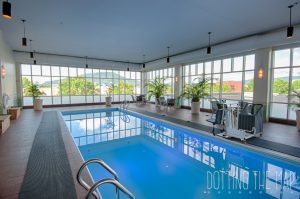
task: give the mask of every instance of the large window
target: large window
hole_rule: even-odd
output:
[[[160,78],[164,79],[164,82],[167,86],[166,92],[164,96],[164,97],[169,98],[174,98],[174,81],[175,73],[174,68],[168,68],[166,69],[156,70],[152,71],[148,71],[147,74],[147,82],[149,82],[155,79],[156,78]],[[154,101],[154,98],[152,98],[151,101]]]
[[[293,48],[274,50],[272,56],[272,82],[271,103],[270,116],[272,117],[286,119],[290,119],[295,120],[295,111],[293,111],[293,107],[291,104],[298,101],[291,96],[293,89],[297,90],[300,89],[300,47],[296,47],[298,48]]]
[[[209,96],[207,99],[202,100],[201,108],[210,108],[210,100],[213,98],[221,99],[225,99],[230,102],[234,102],[242,100],[245,101],[253,101],[253,90],[255,58],[255,54],[252,54],[213,60],[183,66],[183,86],[197,81],[197,79],[201,78],[205,78],[209,80],[209,84],[208,88]],[[190,106],[190,100],[183,100],[183,105]]]
[[[126,99],[131,100],[131,95],[140,94],[141,90],[141,72],[120,71],[112,70],[90,69],[70,67],[35,65],[30,65],[22,64],[21,69],[23,93],[23,100],[24,106],[33,105],[33,100],[29,90],[32,84],[37,84],[42,92],[43,94],[40,98],[44,100],[44,105],[61,104],[94,103],[106,101],[105,100],[107,88],[111,86],[113,89],[113,101],[118,102]]]

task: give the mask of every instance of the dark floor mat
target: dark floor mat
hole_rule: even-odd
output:
[[[300,158],[300,148],[283,144],[270,141],[259,138],[255,138],[247,140],[247,143],[253,145],[268,149],[272,150],[286,154],[294,156]]]
[[[44,111],[41,123],[36,133],[27,165],[27,167],[23,182],[19,195],[19,199],[50,198],[66,198],[70,199],[77,198],[71,170],[60,128],[57,112],[53,111],[45,112]]]
[[[300,158],[300,148],[270,141],[262,139],[263,138],[252,138],[248,140],[247,141],[248,144],[268,149]],[[212,128],[208,126],[194,122],[189,122],[169,116],[164,116],[160,114],[151,112],[149,111],[144,111],[132,108],[129,108],[132,110],[139,113],[143,114],[160,119],[164,119],[164,120],[178,124],[192,128],[203,131],[209,132],[213,129]],[[220,133],[220,131],[221,130],[217,129],[215,130],[216,134]],[[233,140],[235,139],[230,139]]]

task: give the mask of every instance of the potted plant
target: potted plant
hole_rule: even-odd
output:
[[[39,111],[41,111],[43,108],[43,100],[39,98],[41,96],[45,94],[44,92],[40,91],[37,84],[32,84],[32,85],[29,90],[29,92],[33,98],[33,104],[34,110]]]
[[[107,86],[106,87],[106,95],[105,100],[106,106],[111,106],[112,98],[111,96],[113,92],[113,86],[111,85]]]
[[[18,108],[19,106],[22,110],[23,105],[23,101],[22,98],[17,98],[16,104]]]
[[[5,107],[4,106],[1,102],[0,105],[0,115],[5,115],[4,112]]]
[[[294,108],[296,115],[296,125],[299,132],[300,130],[300,90],[297,90],[293,89],[292,94],[291,96],[297,98],[298,102],[294,102],[292,105],[294,106]]]
[[[208,79],[196,78],[194,80],[198,79],[200,80],[196,83],[187,84],[185,85],[183,94],[181,96],[187,99],[191,99],[191,110],[192,114],[198,114],[200,110],[200,99],[205,97],[208,96],[207,87],[208,83]]]
[[[155,105],[158,106],[160,105],[160,96],[161,98],[164,94],[164,91],[165,93],[167,87],[165,83],[164,85],[164,78],[155,78],[155,79],[146,84],[145,87],[148,87],[147,93],[148,95],[148,100],[150,100],[154,95],[155,99]]]

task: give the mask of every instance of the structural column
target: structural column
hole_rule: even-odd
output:
[[[263,48],[265,49],[260,49],[256,50],[255,57],[255,72],[254,79],[253,102],[256,103],[263,104],[265,108],[264,109],[264,114],[266,121],[268,121],[269,115],[269,108],[270,106],[269,101],[270,93],[271,85],[270,87],[271,77],[271,61],[272,55],[271,57],[272,49],[270,48]]]
[[[174,98],[176,99],[181,95],[182,91],[182,84],[183,86],[182,81],[183,83],[182,76],[183,76],[182,73],[182,66],[180,65],[178,65],[174,67],[175,71],[174,78],[175,76],[174,81]],[[178,109],[181,105],[181,101],[180,99],[180,103],[175,106],[179,106]]]
[[[141,71],[141,94],[147,94],[146,87],[145,86],[148,80],[147,79],[147,71],[143,71],[142,73]]]

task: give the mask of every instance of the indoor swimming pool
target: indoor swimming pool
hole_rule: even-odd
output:
[[[63,112],[63,117],[68,128],[85,161],[89,159],[96,158],[103,160],[117,172],[121,183],[139,199],[173,199],[230,198],[259,198],[300,199],[300,167],[298,162],[281,158],[226,141],[194,131],[143,115],[128,111],[110,108],[110,109]],[[89,170],[94,181],[111,176],[95,165],[90,165]],[[114,197],[114,188],[110,185],[105,185],[99,189],[104,199]],[[121,198],[127,198],[127,196],[120,194]]]

